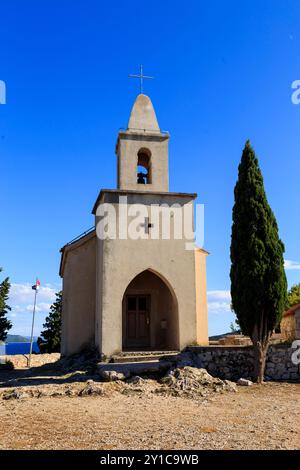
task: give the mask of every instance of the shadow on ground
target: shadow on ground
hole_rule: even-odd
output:
[[[99,358],[96,353],[93,351],[66,358],[62,358],[56,362],[37,367],[33,367],[29,369],[0,370],[0,388],[36,386],[51,384],[65,384],[77,382],[84,382],[92,378],[95,380],[97,364],[99,362]],[[97,380],[101,381],[99,376]]]

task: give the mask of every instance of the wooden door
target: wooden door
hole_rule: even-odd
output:
[[[148,348],[150,345],[150,295],[128,295],[126,298],[126,339],[125,343],[127,348],[134,348],[139,349]]]

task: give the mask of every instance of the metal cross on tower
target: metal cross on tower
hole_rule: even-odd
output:
[[[148,76],[143,75],[143,66],[141,63],[140,68],[140,74],[138,75],[129,75],[129,78],[139,78],[140,80],[140,92],[142,95],[143,91],[143,80],[146,79],[154,79],[154,77]]]

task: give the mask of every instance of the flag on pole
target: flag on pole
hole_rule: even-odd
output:
[[[38,291],[40,287],[40,282],[38,278],[36,281],[36,284],[32,286],[32,289]]]
[[[40,287],[40,282],[38,278],[36,278],[36,282],[35,285],[32,286],[32,289],[35,290],[34,301],[33,311],[32,322],[31,334],[30,343],[30,350],[28,360],[28,366],[30,369],[31,365],[31,360],[33,345],[33,340],[34,324],[36,308],[37,296],[38,291]]]

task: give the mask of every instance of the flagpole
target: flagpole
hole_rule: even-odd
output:
[[[32,325],[31,333],[30,346],[30,350],[28,364],[28,368],[32,367],[31,366],[31,360],[33,345],[33,339],[34,325],[36,308],[37,292],[38,292],[37,287],[37,282],[36,285],[35,294],[33,310]]]

